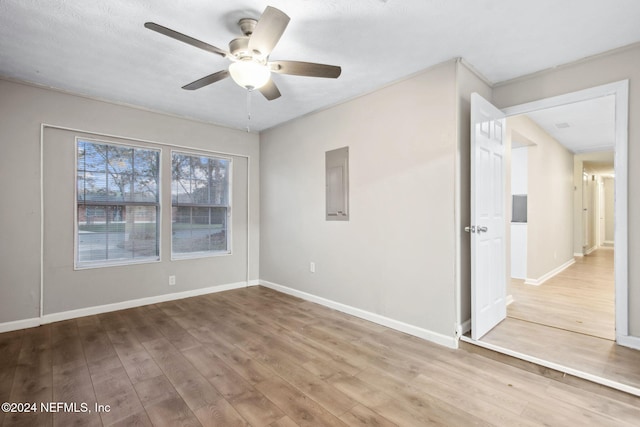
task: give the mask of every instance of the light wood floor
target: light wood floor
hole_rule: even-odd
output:
[[[508,317],[480,340],[481,341],[536,358],[545,360],[603,378],[640,389],[640,351],[615,345],[614,311],[613,249],[600,249],[587,256],[577,259],[575,264],[540,286],[533,286],[515,282],[510,288],[515,301],[507,308]]]
[[[615,340],[615,316],[614,253],[613,249],[599,249],[584,257],[576,257],[576,263],[539,286],[526,285],[523,280],[513,279],[507,291],[513,296],[513,301],[506,310],[509,317],[612,340]]]
[[[594,426],[637,425],[640,418],[640,398],[570,377],[553,377],[497,361],[472,351],[448,349],[350,316],[261,287],[252,287],[51,324],[31,329],[0,334],[0,402],[60,402],[111,405],[110,412],[0,414],[0,424],[7,426],[179,425],[188,426],[280,426],[355,425],[363,426],[486,425],[517,425]]]

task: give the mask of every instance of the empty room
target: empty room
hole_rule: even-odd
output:
[[[638,425],[640,418],[640,263],[640,226],[632,220],[640,215],[640,4],[632,0],[541,0],[536,2],[384,0],[332,1],[149,1],[3,0],[0,4],[0,198],[0,426],[209,426]]]

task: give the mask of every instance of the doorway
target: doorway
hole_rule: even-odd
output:
[[[614,268],[612,247],[604,248],[598,241],[599,217],[605,222],[613,223],[613,215],[605,216],[607,210],[599,208],[602,201],[610,199],[598,193],[607,191],[613,196],[613,188],[609,184],[614,172],[615,118],[615,96],[602,97],[506,118],[508,150],[511,155],[507,162],[507,213],[511,220],[506,232],[510,235],[510,275],[507,280],[507,317],[615,341],[614,304]],[[614,240],[611,235],[608,239],[612,245]]]
[[[633,347],[633,340],[628,335],[628,316],[627,301],[628,297],[627,274],[628,257],[627,252],[627,163],[628,81],[623,81],[508,108],[502,111],[506,116],[510,117],[613,95],[615,110],[615,179],[613,183],[615,190],[615,225],[613,251],[615,270],[615,341],[624,346]],[[604,340],[602,346],[596,346],[586,343],[579,344],[567,352],[561,349],[567,338],[553,333],[547,335],[535,343],[536,338],[531,331],[521,327],[511,338],[524,337],[527,342],[519,349],[509,348],[510,337],[502,342],[489,342],[485,337],[475,341],[465,336],[464,340],[546,366],[605,384],[617,381],[624,382],[625,378],[603,379],[602,375],[607,369],[608,357],[629,351],[625,356],[640,363],[639,352],[616,345],[613,341]],[[569,366],[585,353],[584,349],[598,347],[600,356],[604,357],[603,364],[596,373],[583,371],[583,366]],[[551,357],[531,355],[528,348],[537,344],[570,357],[564,359],[560,358],[554,361]],[[640,392],[640,383],[632,385],[632,392]],[[477,221],[472,212],[472,225]],[[472,300],[474,292],[474,286],[472,282]]]
[[[503,110],[507,117],[515,116],[600,98],[613,95],[615,108],[615,134],[614,147],[615,183],[614,187],[615,195],[614,261],[615,275],[615,315],[616,343],[623,345],[631,346],[628,338],[628,279],[627,275],[628,259],[628,240],[627,189],[628,175],[627,171],[628,117],[628,80],[617,82],[588,89],[507,108]]]

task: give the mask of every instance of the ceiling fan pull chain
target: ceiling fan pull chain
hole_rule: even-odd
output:
[[[251,111],[251,91],[249,90],[247,90],[247,104],[246,102],[247,108],[247,124],[246,128],[247,132],[250,132]]]

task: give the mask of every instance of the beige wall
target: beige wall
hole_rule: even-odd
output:
[[[507,82],[494,87],[493,94],[494,103],[501,108],[571,92],[626,79],[630,79],[629,94],[629,126],[628,155],[629,172],[628,181],[628,208],[629,226],[628,231],[629,281],[629,332],[631,336],[640,336],[640,264],[632,262],[640,256],[640,225],[631,219],[640,217],[640,157],[640,43],[630,47],[526,77]]]
[[[258,279],[259,211],[258,163],[259,149],[257,135],[128,107],[107,103],[36,87],[0,80],[0,145],[2,149],[0,168],[4,184],[0,189],[0,234],[2,241],[0,248],[0,323],[39,317],[40,294],[40,128],[42,123],[204,149],[236,153],[251,156],[251,233],[251,279]],[[162,263],[73,271],[73,154],[68,149],[76,132],[45,130],[46,203],[51,202],[45,212],[45,314],[182,291],[246,280],[246,213],[234,212],[234,256],[170,262],[169,224],[166,216],[162,225]],[[241,208],[246,206],[246,160],[238,158],[236,164],[237,187],[234,191]],[[168,274],[177,275],[177,286],[168,287]],[[52,144],[67,144],[59,152]],[[163,180],[166,206],[167,176]],[[58,159],[61,163],[57,169],[50,167]]]
[[[527,280],[538,280],[573,258],[573,155],[532,120],[523,115],[507,118],[507,134],[515,132],[534,144],[528,147],[527,249]]]
[[[456,157],[458,149],[456,111],[456,61],[450,61],[405,80],[353,100],[261,133],[261,279],[393,319],[434,333],[453,337],[455,324],[456,240]],[[325,151],[349,146],[350,198],[350,218],[348,222],[325,221]],[[316,273],[309,272],[309,264],[316,262]]]

